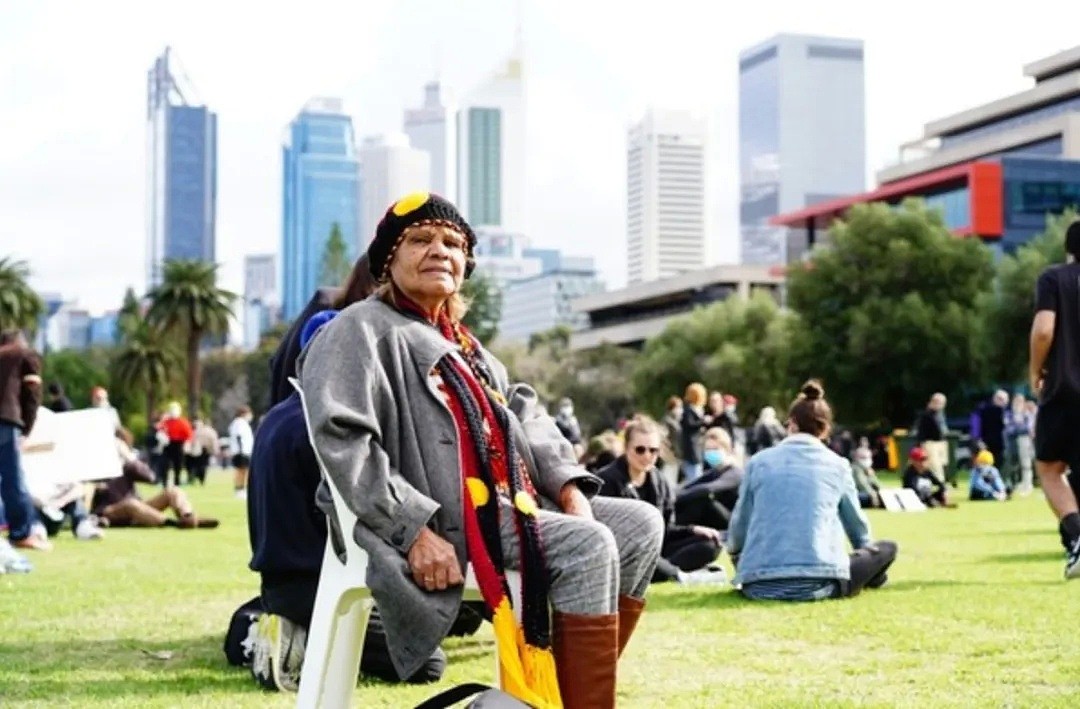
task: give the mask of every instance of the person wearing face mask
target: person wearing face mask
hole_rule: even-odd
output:
[[[665,526],[660,557],[652,581],[676,581],[683,583],[701,582],[708,577],[716,576],[718,581],[723,581],[722,574],[707,568],[717,557],[722,542],[719,530],[701,525],[677,524],[675,514],[675,497],[669,482],[657,467],[661,436],[661,429],[653,419],[643,416],[632,419],[625,428],[626,454],[596,473],[603,483],[599,495],[645,501],[660,510]]]
[[[560,432],[573,446],[578,457],[583,453],[581,429],[579,422],[574,413],[573,401],[569,398],[562,398],[559,403],[557,414],[555,417],[555,423]]]
[[[700,525],[720,530],[728,529],[732,512],[738,500],[738,492],[744,473],[737,463],[732,440],[724,429],[714,426],[705,432],[703,442],[703,458],[705,469],[703,476],[683,487],[677,494],[675,507],[677,523],[685,525]]]
[[[873,455],[868,446],[861,445],[854,451],[851,465],[852,477],[856,487],[861,508],[881,508],[883,505],[880,494],[880,485],[873,468]]]

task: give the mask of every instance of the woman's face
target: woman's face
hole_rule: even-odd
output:
[[[659,435],[655,432],[634,432],[627,441],[626,450],[627,458],[631,469],[638,472],[650,469],[656,465],[660,447]]]
[[[422,225],[407,229],[396,251],[390,266],[391,279],[405,295],[423,307],[435,310],[460,288],[465,272],[467,242],[465,236],[455,230],[439,225]]]
[[[713,392],[708,399],[708,407],[710,411],[718,413],[724,411],[723,395],[717,392]]]

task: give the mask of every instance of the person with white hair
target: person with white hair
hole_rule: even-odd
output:
[[[779,421],[775,409],[771,406],[765,406],[761,410],[757,421],[747,442],[747,453],[750,455],[769,448],[780,442],[786,435],[783,427]]]

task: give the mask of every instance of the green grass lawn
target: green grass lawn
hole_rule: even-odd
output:
[[[1077,706],[1080,701],[1080,656],[1074,646],[1080,614],[1080,582],[1064,583],[1062,554],[1050,515],[1040,494],[1007,504],[963,503],[960,509],[911,514],[872,513],[876,536],[897,539],[902,551],[886,588],[849,600],[793,605],[748,603],[730,592],[653,587],[647,613],[620,666],[620,707],[805,706]],[[76,542],[66,531],[51,554],[32,554],[37,569],[29,575],[0,575],[0,706],[155,707],[286,707],[295,699],[258,690],[244,671],[227,667],[220,647],[230,612],[256,592],[257,580],[246,568],[248,556],[244,504],[232,498],[226,474],[215,473],[206,488],[191,492],[200,512],[224,520],[216,531],[111,530],[103,542]],[[356,707],[409,707],[442,687],[468,680],[492,681],[492,638],[486,626],[476,637],[447,643],[450,665],[445,681],[436,687],[399,687],[369,681],[356,689]],[[152,656],[161,650],[173,653],[166,661]]]

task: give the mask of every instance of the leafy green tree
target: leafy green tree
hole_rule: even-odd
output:
[[[977,239],[957,238],[950,233],[937,210],[929,210],[921,200],[907,200],[899,208],[883,204],[857,205],[830,230],[831,245],[817,250],[803,267],[791,269],[788,276],[789,304],[801,317],[795,340],[794,372],[800,377],[820,376],[841,420],[851,424],[907,426],[930,393],[938,390],[954,396],[984,379],[986,357],[983,346],[984,302],[993,285],[992,251]]]
[[[756,293],[748,300],[733,297],[696,310],[673,320],[662,333],[648,341],[633,371],[632,380],[637,402],[642,411],[655,417],[663,413],[666,400],[671,396],[681,396],[689,383],[699,381],[709,388],[732,393],[740,399],[740,406],[749,416],[767,405],[782,407],[791,400],[796,382],[791,373],[791,351],[796,318],[790,312],[780,309],[773,297],[765,293]]]
[[[167,392],[171,373],[179,364],[179,358],[166,333],[150,324],[144,323],[129,335],[112,362],[112,380],[126,391],[140,391],[145,395],[146,420],[152,422],[157,399]]]
[[[348,247],[343,237],[339,224],[335,221],[332,225],[329,237],[324,248],[321,265],[320,280],[320,285],[340,285],[349,274],[353,265],[350,258]]]
[[[45,313],[45,305],[41,298],[29,285],[30,270],[25,261],[15,260],[9,257],[0,258],[0,331],[11,329],[20,329],[36,332],[40,317]]]
[[[1002,257],[997,264],[997,287],[988,298],[986,338],[986,348],[990,361],[989,372],[992,379],[1003,384],[1023,382],[1027,371],[1028,355],[1027,343],[1034,312],[1035,285],[1039,275],[1049,265],[1063,263],[1065,259],[1065,230],[1078,216],[1074,209],[1060,215],[1048,215],[1045,231],[1009,255]]]
[[[117,344],[121,343],[131,334],[137,331],[143,319],[142,306],[133,289],[129,286],[125,292],[122,305],[118,312]]]
[[[463,322],[484,345],[491,343],[496,338],[502,310],[502,294],[495,281],[492,277],[478,270],[463,284],[461,292],[470,305]]]
[[[181,337],[185,342],[187,373],[187,409],[189,413],[197,411],[200,402],[201,380],[199,349],[205,336],[226,334],[233,314],[232,309],[238,298],[236,294],[217,286],[217,264],[195,260],[170,260],[165,262],[162,283],[147,294],[151,304],[145,318],[148,322],[167,333]]]

